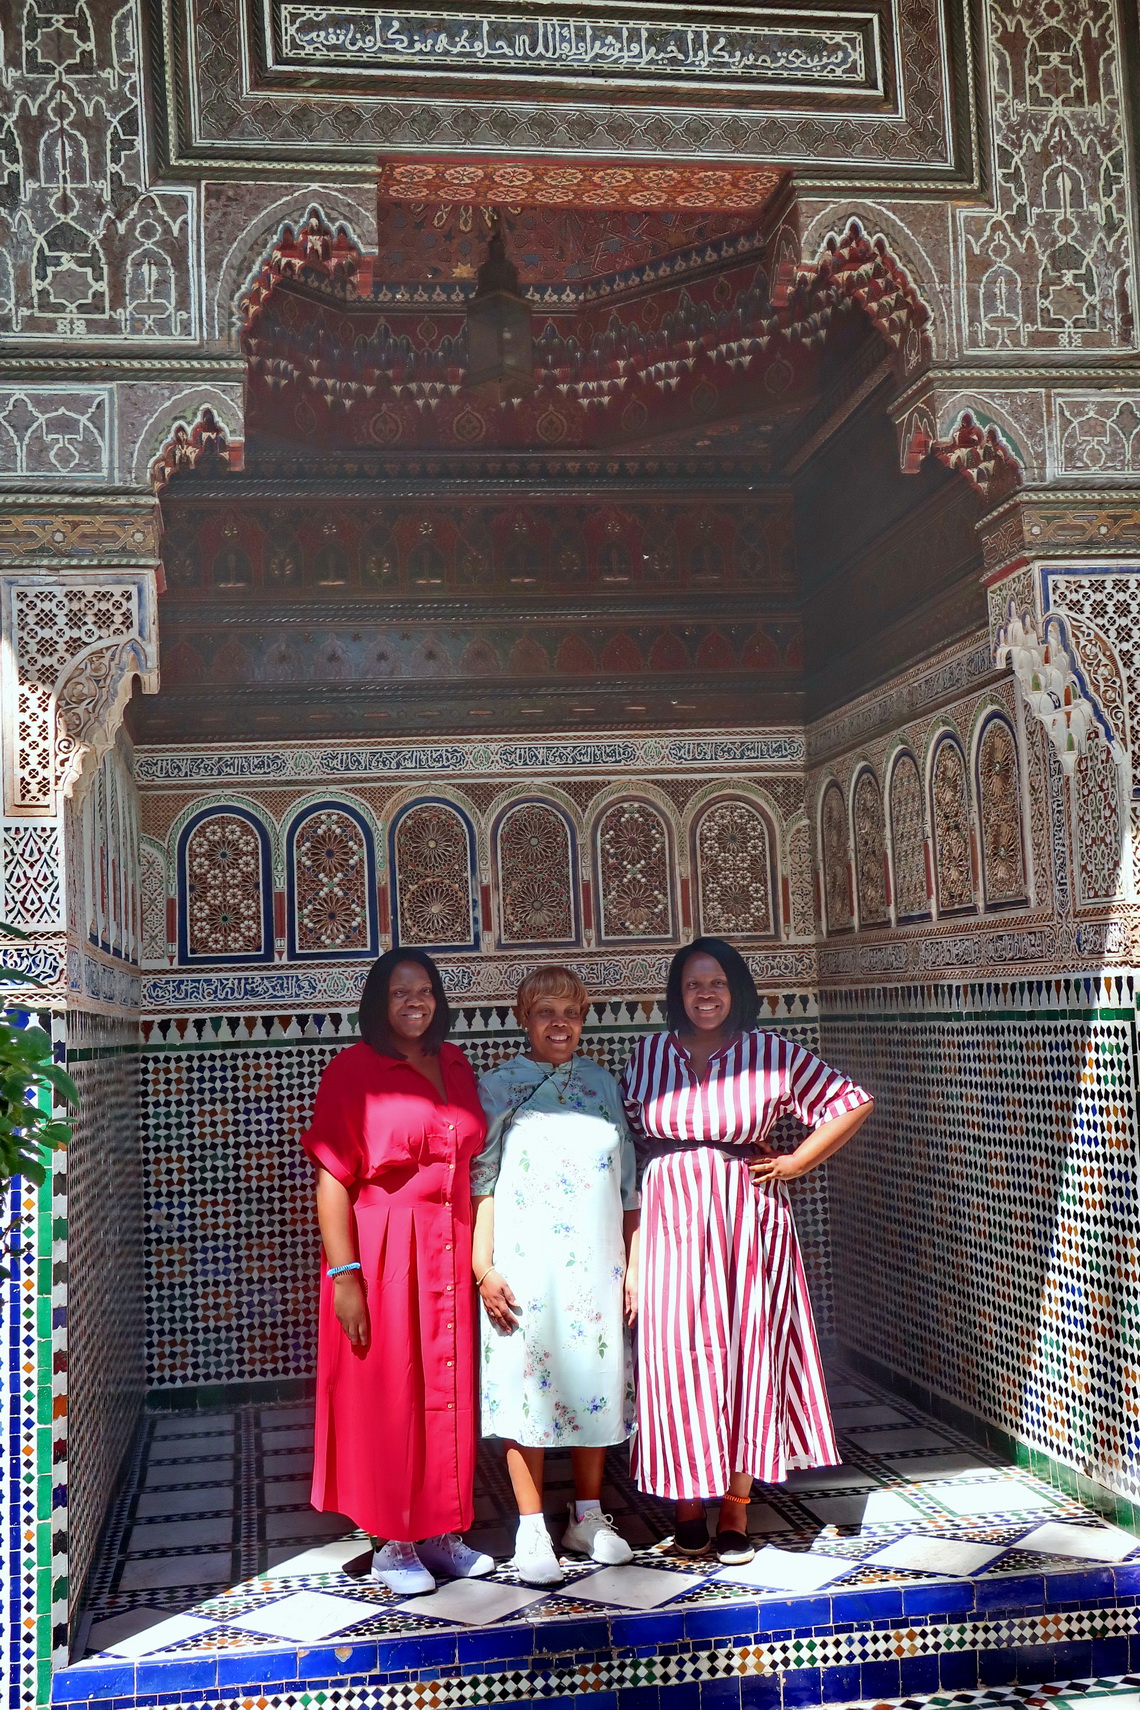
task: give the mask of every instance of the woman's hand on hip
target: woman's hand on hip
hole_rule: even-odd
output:
[[[364,1349],[368,1347],[370,1339],[369,1317],[364,1289],[358,1272],[353,1272],[334,1279],[334,1308],[338,1321],[352,1345]]]
[[[753,1182],[759,1185],[792,1181],[806,1174],[806,1165],[801,1161],[797,1161],[796,1151],[788,1154],[771,1153],[755,1160],[749,1164],[749,1173]]]
[[[509,1334],[518,1328],[518,1320],[513,1311],[519,1305],[504,1277],[493,1267],[484,1276],[479,1288],[479,1293],[490,1322],[500,1331]]]

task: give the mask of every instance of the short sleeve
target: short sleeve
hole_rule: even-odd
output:
[[[311,1125],[302,1137],[302,1146],[313,1163],[326,1170],[347,1187],[354,1187],[363,1177],[365,1158],[363,1127],[364,1101],[363,1091],[338,1056],[325,1069],[318,1088]]]
[[[812,1128],[871,1102],[870,1095],[846,1076],[831,1068],[818,1057],[800,1046],[792,1044],[788,1066],[788,1104],[806,1125]]]
[[[630,1130],[622,1088],[609,1070],[598,1064],[591,1066],[605,1101],[606,1113],[619,1135],[619,1150],[622,1206],[626,1211],[639,1209],[640,1204],[638,1159],[633,1135]]]
[[[499,1069],[492,1069],[481,1078],[478,1085],[479,1098],[487,1121],[487,1134],[481,1152],[472,1160],[470,1188],[472,1197],[493,1196],[501,1165],[504,1131],[510,1113],[509,1080]]]
[[[617,1084],[628,1125],[636,1138],[643,1133],[641,1118],[642,1103],[637,1089],[641,1076],[641,1051],[636,1046],[627,1061]]]

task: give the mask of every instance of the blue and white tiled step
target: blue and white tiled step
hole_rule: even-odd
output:
[[[302,1409],[150,1420],[95,1583],[90,1655],[56,1674],[54,1703],[245,1705],[284,1710],[306,1703],[391,1710],[435,1710],[541,1698],[547,1705],[587,1695],[596,1710],[874,1703],[913,1698],[972,1704],[979,1688],[1082,1682],[1139,1672],[1140,1542],[1043,1482],[984,1453],[859,1378],[832,1385],[846,1463],[756,1491],[748,1522],[759,1552],[751,1567],[726,1572],[713,1560],[685,1561],[652,1544],[667,1522],[665,1510],[635,1494],[618,1464],[606,1498],[638,1550],[628,1569],[567,1562],[567,1582],[552,1595],[521,1587],[506,1564],[488,1581],[445,1585],[436,1596],[401,1600],[367,1578],[368,1540],[333,1518],[330,1538],[302,1499],[307,1436]],[[476,1545],[509,1555],[509,1493],[494,1455],[482,1461]],[[1103,1710],[1140,1710],[1125,1694]],[[559,1461],[551,1460],[552,1496],[558,1489]]]

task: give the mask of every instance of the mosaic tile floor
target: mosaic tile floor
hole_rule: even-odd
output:
[[[343,1517],[316,1514],[307,1503],[311,1450],[311,1405],[246,1407],[227,1412],[150,1416],[141,1430],[129,1479],[110,1519],[90,1588],[77,1656],[129,1659],[280,1650],[281,1643],[352,1645],[361,1641],[526,1623],[577,1622],[592,1614],[763,1603],[828,1594],[835,1620],[854,1619],[871,1589],[1049,1574],[1124,1562],[1140,1549],[1140,1540],[1115,1528],[1062,1492],[978,1450],[952,1430],[852,1373],[834,1371],[830,1391],[845,1461],[841,1467],[794,1474],[784,1487],[755,1487],[748,1521],[759,1555],[747,1569],[720,1570],[714,1559],[693,1562],[670,1554],[670,1509],[633,1489],[623,1452],[611,1451],[604,1502],[637,1552],[631,1568],[600,1572],[595,1564],[566,1560],[568,1583],[550,1595],[520,1586],[510,1566],[514,1512],[500,1450],[485,1445],[480,1461],[472,1544],[493,1553],[501,1564],[492,1580],[442,1587],[437,1599],[401,1599],[370,1580],[368,1540]],[[550,1456],[546,1508],[556,1542],[570,1492],[568,1456]]]

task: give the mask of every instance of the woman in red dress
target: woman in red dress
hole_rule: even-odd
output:
[[[436,1576],[476,1577],[493,1571],[493,1558],[471,1551],[458,1536],[472,1521],[476,1432],[469,1162],[481,1149],[487,1131],[474,1074],[462,1051],[445,1041],[452,1019],[438,971],[429,956],[419,950],[392,950],[370,970],[359,1007],[361,1041],[338,1054],[324,1071],[304,1147],[317,1168],[317,1207],[323,1246],[312,1503],[319,1510],[344,1513],[385,1545],[375,1550],[372,1572],[391,1589],[407,1595],[433,1590]]]

